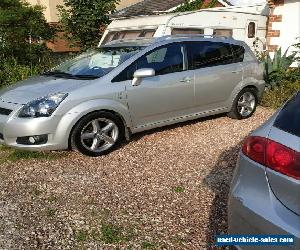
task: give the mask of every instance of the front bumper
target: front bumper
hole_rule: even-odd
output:
[[[287,209],[274,195],[269,185],[265,171],[265,167],[254,162],[241,153],[240,154],[237,167],[236,168],[229,196],[228,214],[229,232],[231,234],[259,234],[268,235],[272,234],[281,235],[294,235],[295,239],[295,245],[291,246],[268,246],[264,247],[256,246],[236,246],[237,248],[242,250],[251,249],[288,249],[293,250],[300,249],[300,216]]]
[[[62,124],[63,117],[54,115],[50,117],[36,118],[30,119],[22,118],[18,118],[16,114],[17,112],[16,110],[8,116],[4,115],[0,115],[0,144],[2,144],[11,147],[22,149],[34,150],[38,151],[43,150],[63,150],[68,148],[68,137],[70,129],[69,129],[67,124]],[[17,143],[17,138],[20,137],[33,136],[37,135],[47,135],[48,139],[46,143],[41,145],[26,145]]]

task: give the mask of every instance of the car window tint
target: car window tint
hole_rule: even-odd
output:
[[[136,63],[133,63],[127,67],[112,80],[112,82],[119,82],[124,81],[131,80],[133,79],[133,75],[136,70],[137,70],[137,66]]]
[[[132,80],[134,72],[138,69],[147,68],[151,68],[155,70],[155,75],[160,75],[177,72],[183,71],[183,61],[184,53],[183,46],[177,43],[173,43],[168,45],[157,48],[152,51],[147,53],[138,59],[133,63],[125,69],[117,76],[111,82],[117,82],[129,80]]]
[[[231,45],[229,44],[218,42],[193,42],[187,43],[188,55],[188,63],[189,69],[196,69],[220,65],[229,64],[233,62],[233,57],[232,52]]]
[[[148,53],[137,60],[137,69],[147,68],[151,68],[155,70],[155,74],[157,75],[161,75],[170,73],[179,72],[183,70],[183,49],[181,45],[177,43],[173,43],[166,46],[160,47]]]
[[[291,99],[283,108],[281,112],[279,114],[275,121],[274,126],[284,131],[289,133],[300,137],[300,108],[299,110],[300,104],[300,91],[296,96]]]
[[[242,62],[244,59],[245,50],[244,47],[237,45],[232,45],[233,55],[233,62]]]

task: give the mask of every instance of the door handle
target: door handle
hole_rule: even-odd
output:
[[[185,83],[189,83],[193,80],[189,77],[186,77],[181,80],[179,81]]]
[[[232,71],[232,73],[241,73],[243,71],[241,70],[234,70],[236,71]]]

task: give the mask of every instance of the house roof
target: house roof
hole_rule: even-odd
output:
[[[128,7],[120,10],[113,14],[112,17],[127,17],[145,15],[152,15],[158,12],[164,12],[176,7],[185,2],[184,0],[144,0],[140,2],[139,2]],[[223,5],[227,5],[231,6],[230,2],[226,0],[220,0],[219,2]]]

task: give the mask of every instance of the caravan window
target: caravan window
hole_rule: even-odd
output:
[[[232,37],[233,33],[232,29],[214,29],[213,35],[216,36],[231,37]]]
[[[183,28],[176,28],[172,29],[172,35],[190,34],[196,34],[194,35],[200,34],[204,34],[204,30],[203,29],[199,29]]]
[[[248,25],[248,38],[254,38],[255,36],[256,31],[256,27],[255,22],[250,22]]]
[[[111,41],[123,39],[132,39],[140,37],[141,38],[150,38],[154,36],[155,30],[127,30],[125,31],[117,31],[109,32],[106,36],[103,42],[103,44],[105,44]]]

